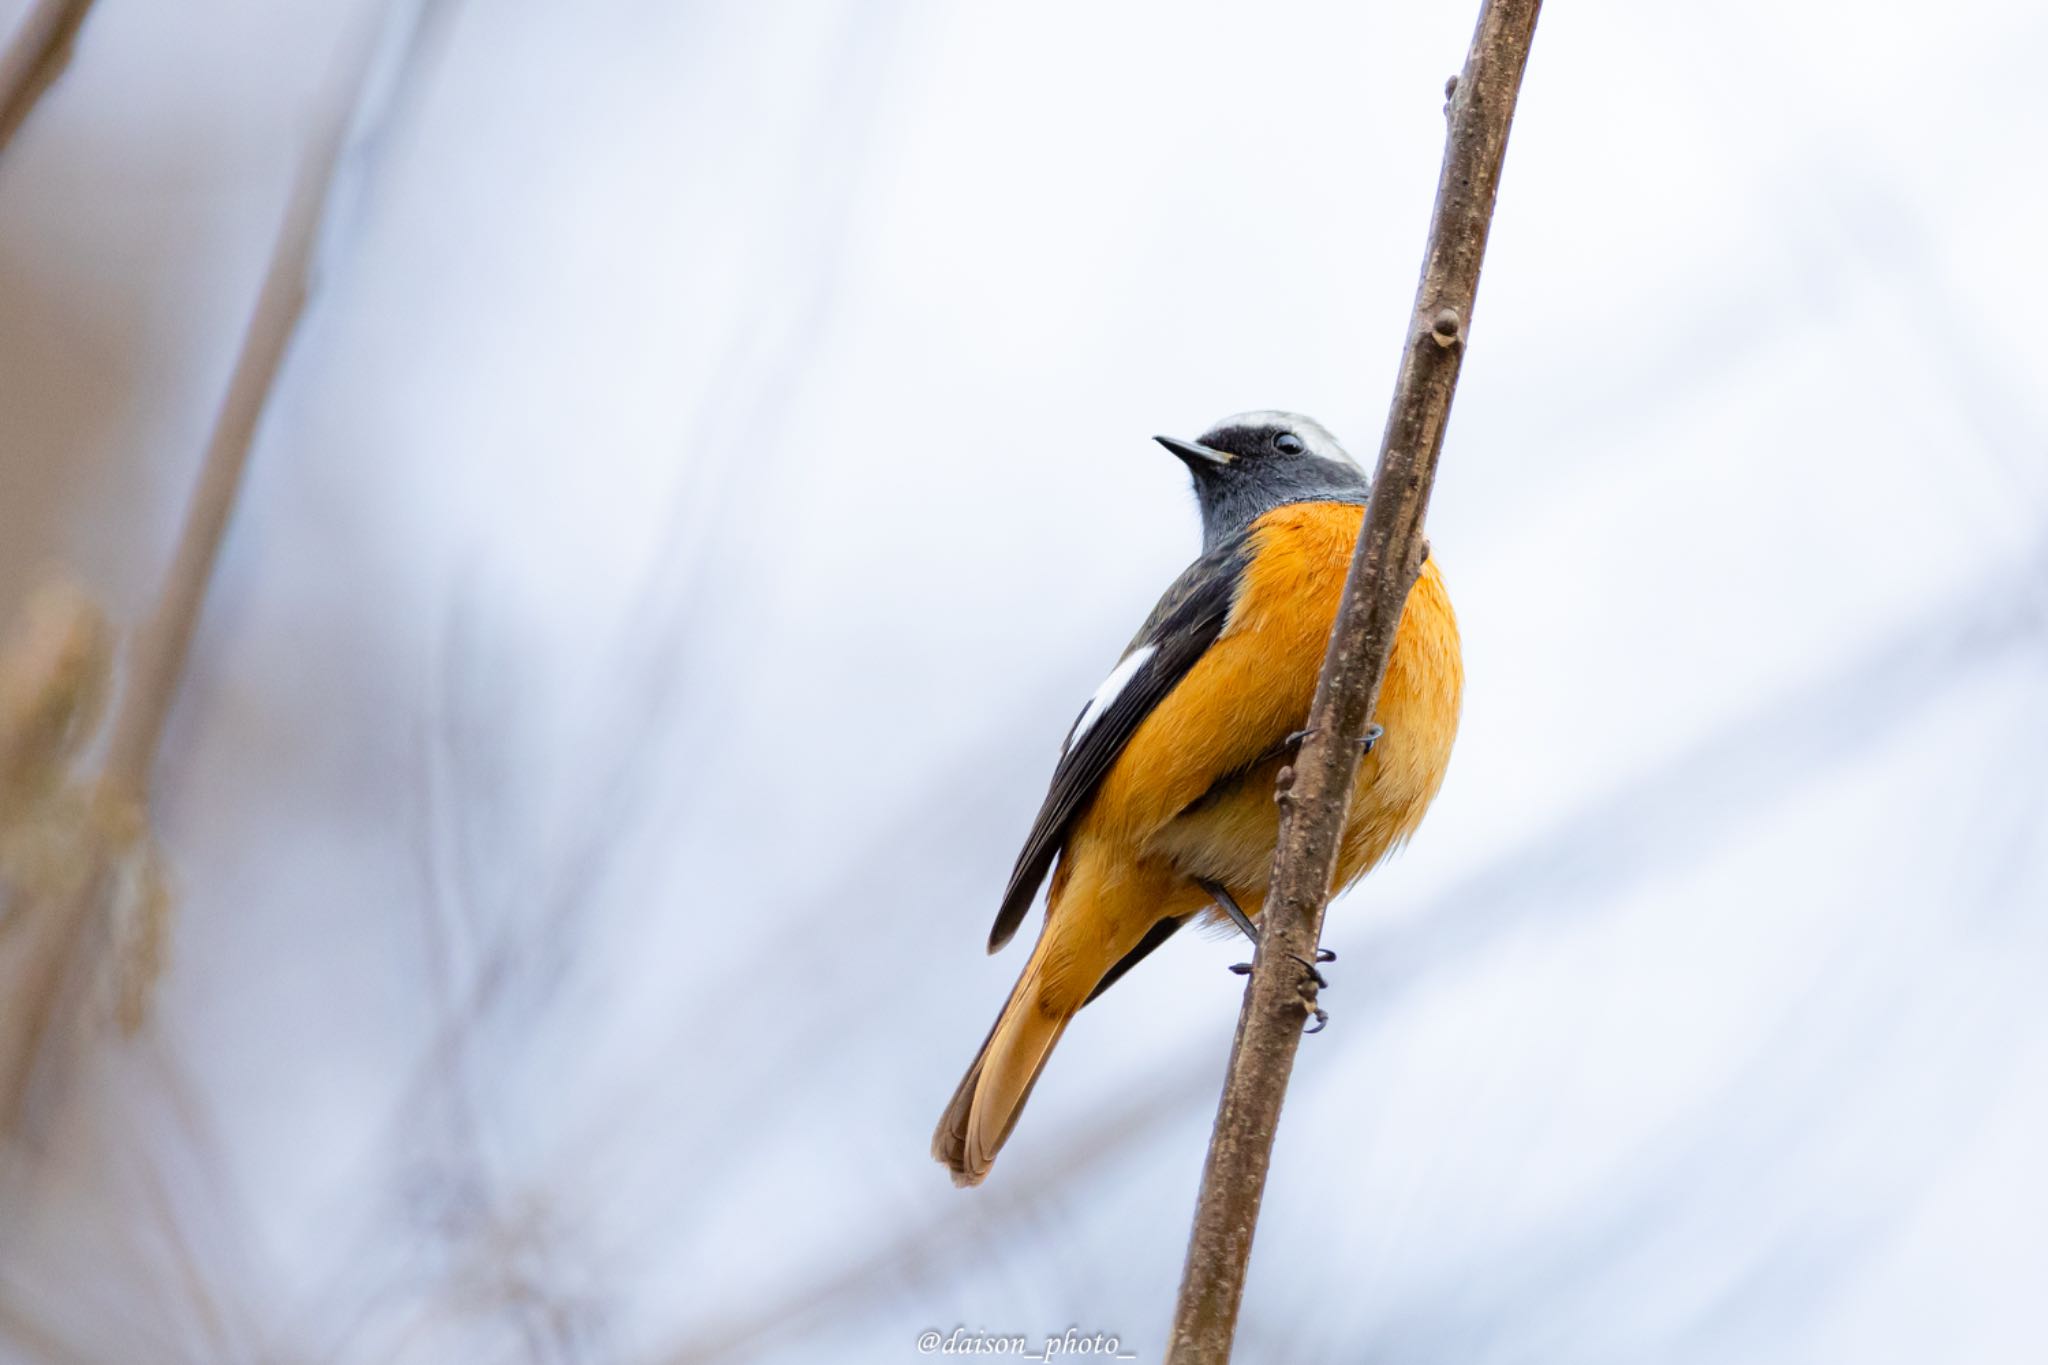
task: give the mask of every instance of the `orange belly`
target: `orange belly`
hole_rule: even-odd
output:
[[[1220,883],[1254,916],[1262,909],[1278,827],[1274,779],[1285,758],[1267,756],[1306,720],[1364,510],[1353,505],[1314,503],[1280,507],[1255,523],[1253,555],[1221,637],[1136,731],[1070,834],[1048,894],[1048,950],[1040,985],[1043,1008],[1070,1012],[1159,919],[1192,914],[1211,902],[1194,879]],[[1376,715],[1386,733],[1360,767],[1336,876],[1339,889],[1356,880],[1416,829],[1441,784],[1457,727],[1463,674],[1455,617],[1434,560],[1426,563],[1403,611]]]

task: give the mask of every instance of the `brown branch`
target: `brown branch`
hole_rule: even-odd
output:
[[[0,56],[0,154],[4,152],[37,100],[68,65],[76,35],[93,0],[41,0],[18,22],[16,39]]]
[[[1449,91],[1447,144],[1413,317],[1366,514],[1298,758],[1282,781],[1280,829],[1255,965],[1245,997],[1203,1177],[1168,1352],[1174,1365],[1214,1365],[1228,1360],[1277,1124],[1303,1024],[1314,1006],[1314,986],[1296,962],[1313,960],[1360,756],[1358,743],[1374,710],[1401,613],[1427,551],[1422,526],[1468,331],[1512,116],[1541,0],[1485,0],[1463,70]]]

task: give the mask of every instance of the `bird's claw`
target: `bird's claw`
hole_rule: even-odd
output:
[[[1314,963],[1296,954],[1288,954],[1292,959],[1302,966],[1309,978],[1313,980],[1318,989],[1329,989],[1329,983]],[[1318,960],[1323,960],[1319,951]]]
[[[1288,955],[1303,968],[1307,979],[1302,982],[1300,992],[1301,1001],[1310,1021],[1303,1033],[1312,1034],[1321,1032],[1327,1024],[1329,1015],[1316,1001],[1316,990],[1327,989],[1330,983],[1317,968],[1316,963],[1333,961],[1336,955],[1332,950],[1318,948],[1314,962],[1297,954]],[[1252,962],[1238,962],[1228,968],[1234,974],[1247,977],[1254,971]]]
[[[1329,983],[1312,962],[1297,955],[1289,954],[1306,972],[1307,980],[1301,983],[1300,990],[1301,1001],[1310,1018],[1303,1031],[1305,1035],[1321,1032],[1328,1023],[1328,1012],[1318,1004],[1316,991],[1328,988]],[[1334,960],[1334,953],[1326,949],[1317,949],[1316,961]]]
[[[1363,754],[1370,754],[1384,734],[1384,727],[1376,722],[1368,726],[1357,742]],[[1282,744],[1285,749],[1295,749],[1315,733],[1314,727],[1291,732]]]

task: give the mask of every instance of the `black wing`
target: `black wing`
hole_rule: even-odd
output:
[[[1076,818],[1136,729],[1219,636],[1231,607],[1248,554],[1248,537],[1240,533],[1196,560],[1167,590],[1125,653],[1149,646],[1154,650],[1077,740],[1071,730],[1049,790],[1015,866],[990,935],[988,951],[995,952],[1013,936]]]

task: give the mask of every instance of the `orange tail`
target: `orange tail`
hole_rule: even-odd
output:
[[[935,1158],[948,1167],[957,1186],[980,1184],[1011,1132],[1037,1078],[1072,1016],[1046,1013],[1038,986],[1051,934],[1043,936],[974,1062],[968,1069],[939,1122],[931,1147]]]

